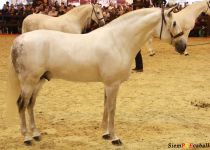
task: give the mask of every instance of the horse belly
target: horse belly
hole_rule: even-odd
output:
[[[58,70],[54,70],[50,71],[52,75],[53,78],[57,78],[66,80],[71,81],[88,82],[99,82],[101,81],[101,77],[100,74],[97,69],[91,68],[80,68],[82,69],[76,68],[77,69],[72,68],[70,69],[59,69],[59,72]]]

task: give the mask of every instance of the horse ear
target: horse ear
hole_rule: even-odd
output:
[[[167,10],[167,16],[169,17],[173,16],[172,15],[173,10],[178,6],[174,6],[172,7]]]

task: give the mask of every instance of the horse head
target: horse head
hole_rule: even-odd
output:
[[[98,4],[92,4],[93,7],[91,15],[91,19],[93,20],[98,24],[100,25],[98,26],[102,26],[105,25],[105,21],[103,15],[102,9],[100,5]]]
[[[187,43],[186,42],[187,40],[179,24],[179,22],[174,16],[173,10],[176,6],[164,11],[163,7],[162,10],[162,20],[161,25],[160,38],[165,39],[163,40],[168,40],[171,44],[175,46],[177,53],[178,51],[181,55],[185,51]],[[164,27],[165,25],[165,29]]]

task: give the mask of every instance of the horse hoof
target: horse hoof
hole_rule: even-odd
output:
[[[24,144],[27,146],[31,146],[32,145],[32,141],[30,140],[26,140],[28,141],[24,141]]]
[[[183,55],[188,56],[190,55],[187,53]]]
[[[32,138],[36,141],[40,141],[41,139],[41,137],[39,136],[35,136]]]
[[[114,141],[113,139],[112,144],[116,146],[121,146],[122,144],[121,140],[119,139],[115,140]]]
[[[106,140],[112,139],[111,138],[110,134],[105,134],[101,137]]]
[[[155,54],[154,52],[153,54],[149,54],[149,56],[154,56]]]

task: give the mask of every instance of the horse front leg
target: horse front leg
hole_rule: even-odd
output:
[[[155,55],[155,51],[152,45],[152,38],[150,38],[146,43],[145,45],[148,52],[149,52],[149,56],[154,56]]]
[[[186,44],[187,43],[190,31],[190,30],[186,31],[184,33],[184,39],[186,40]],[[186,48],[184,52],[184,55],[187,56],[189,55],[187,48]]]
[[[116,105],[116,100],[117,94],[119,90],[119,84],[115,84],[111,86],[106,86],[106,95],[107,97],[106,102],[106,106],[108,114],[107,132],[107,134],[109,134],[111,140],[112,138],[112,144],[115,145],[122,145],[122,143],[120,139],[119,139],[115,133],[114,126],[114,121]]]
[[[108,140],[111,138],[109,133],[108,130],[108,108],[107,101],[106,88],[104,90],[104,110],[102,122],[102,127],[104,131],[104,134],[102,136],[103,139]]]

